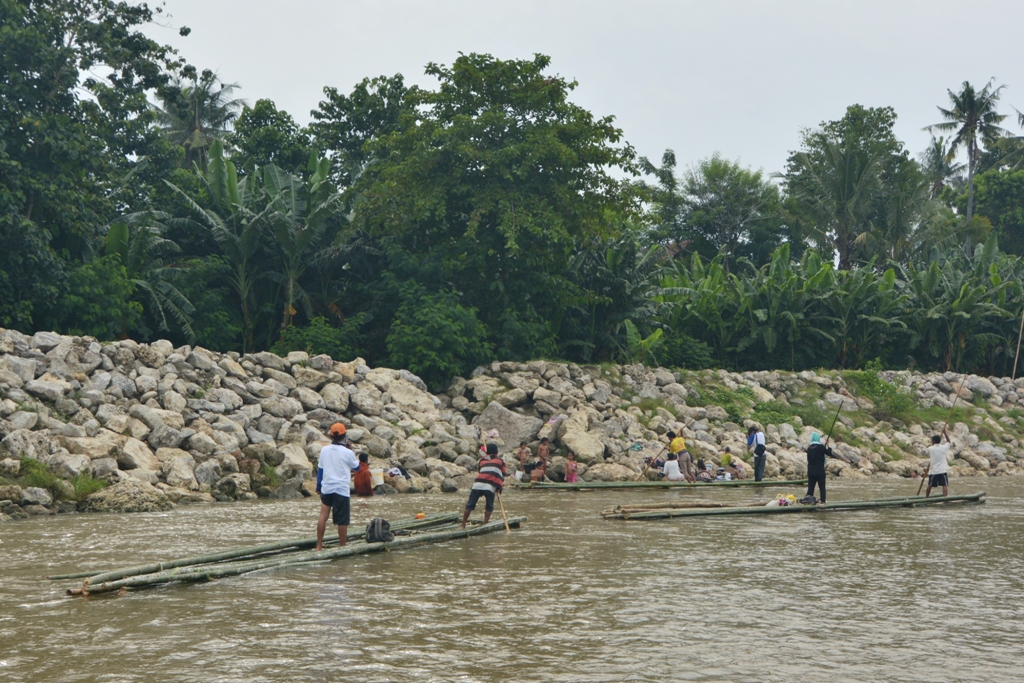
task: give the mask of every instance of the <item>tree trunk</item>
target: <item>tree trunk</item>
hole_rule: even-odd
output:
[[[974,193],[973,179],[975,164],[975,143],[972,141],[968,149],[969,162],[968,181],[968,198],[966,218],[969,225],[973,217]]]

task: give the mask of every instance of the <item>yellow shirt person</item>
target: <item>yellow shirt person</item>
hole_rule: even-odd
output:
[[[671,440],[669,447],[669,451],[672,453],[678,454],[686,449],[687,451],[685,442],[682,436],[677,436]]]

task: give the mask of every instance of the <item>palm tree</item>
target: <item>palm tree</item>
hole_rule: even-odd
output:
[[[818,150],[817,154],[802,152],[794,156],[793,166],[785,176],[791,194],[800,202],[813,225],[812,236],[823,249],[835,249],[838,255],[838,265],[841,270],[850,270],[857,238],[861,235],[872,231],[871,214],[877,194],[882,156],[877,152],[865,153],[858,148],[855,140],[834,140],[824,133],[812,133],[812,147]]]
[[[967,151],[968,179],[968,197],[966,221],[969,225],[973,217],[974,191],[973,179],[975,167],[980,158],[982,144],[989,148],[1007,133],[998,124],[1007,117],[996,112],[1003,85],[993,88],[993,78],[979,92],[966,80],[962,85],[962,90],[956,94],[947,89],[951,105],[949,109],[938,107],[945,121],[926,127],[925,130],[956,133],[950,142],[948,156],[950,160],[959,148],[965,147]]]
[[[956,182],[958,186],[963,182],[962,175],[964,164],[954,163],[951,153],[949,142],[946,138],[941,136],[937,138],[933,136],[929,145],[920,156],[921,169],[931,183],[930,198],[935,199],[946,186],[952,182]]]
[[[232,123],[237,117],[245,102],[231,96],[239,87],[237,83],[223,84],[214,72],[205,69],[200,76],[189,85],[180,78],[175,78],[169,86],[158,94],[162,106],[155,106],[159,125],[163,128],[169,141],[184,147],[186,152],[185,163],[188,168],[197,163],[202,170],[206,168],[209,147],[214,140],[222,138],[229,130]]]

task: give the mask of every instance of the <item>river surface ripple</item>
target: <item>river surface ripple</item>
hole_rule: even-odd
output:
[[[1024,674],[1024,481],[1014,478],[953,480],[955,493],[989,490],[988,504],[952,508],[888,509],[844,513],[633,522],[603,521],[596,512],[616,504],[698,498],[744,502],[768,497],[770,492],[734,491],[507,492],[508,513],[530,517],[523,530],[308,567],[269,571],[197,585],[164,587],[115,596],[70,599],[62,591],[76,582],[46,582],[45,574],[121,566],[311,534],[318,507],[314,500],[180,507],[166,514],[64,516],[0,525],[0,682],[46,681],[360,681],[364,682],[481,681],[797,681],[1020,682]],[[375,516],[395,519],[419,512],[456,511],[465,501],[459,496],[394,496],[354,502],[353,517],[358,525]],[[832,500],[910,494],[916,485],[907,482],[829,483]]]

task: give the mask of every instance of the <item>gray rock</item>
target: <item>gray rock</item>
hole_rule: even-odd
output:
[[[383,412],[383,404],[371,394],[368,391],[358,390],[350,393],[350,405],[364,415],[377,416]]]
[[[211,371],[217,366],[214,363],[206,354],[200,353],[193,351],[186,359],[186,363],[187,363],[198,370],[206,372]]]
[[[25,383],[24,390],[33,396],[48,401],[55,401],[63,396],[66,390],[65,386],[57,382],[38,379],[34,379]]]
[[[263,410],[271,415],[281,418],[290,419],[302,412],[302,406],[297,400],[283,396],[272,396],[272,397],[261,399],[260,404]]]
[[[505,407],[509,408],[520,405],[526,402],[530,398],[524,389],[514,388],[496,396],[493,400]]]
[[[291,373],[299,387],[303,387],[312,390],[318,390],[326,384],[328,380],[327,375],[317,370],[299,365],[293,365],[291,369]]]
[[[215,489],[222,494],[236,499],[242,494],[250,491],[251,484],[249,475],[244,473],[233,473],[221,478],[216,482]]]
[[[191,490],[197,490],[199,486],[193,472],[196,467],[193,457],[187,452],[178,450],[175,454],[163,461],[161,471],[166,481],[169,486],[185,488]],[[158,459],[161,453],[158,451]]]
[[[428,475],[428,467],[425,459],[414,455],[415,456],[410,456],[403,462],[403,466],[407,471],[424,476]]]
[[[276,370],[272,368],[264,368],[263,372],[263,376],[268,379],[271,379],[285,386],[290,391],[294,389],[298,386],[294,377],[286,372]]]
[[[0,477],[15,477],[19,475],[21,466],[20,461],[12,458],[5,458],[0,461]]]
[[[517,444],[522,441],[529,442],[534,440],[544,423],[540,419],[515,413],[496,402],[491,402],[481,414],[474,418],[473,423],[485,432],[496,428],[504,444]]]
[[[298,387],[292,393],[292,397],[298,400],[305,410],[313,410],[326,407],[325,401],[322,396],[312,389],[303,387]]]
[[[140,404],[135,404],[130,408],[129,415],[145,424],[150,430],[154,430],[164,425],[162,418],[152,409]]]
[[[266,368],[268,367],[283,372],[287,372],[289,365],[286,360],[274,354],[267,352],[260,352],[253,355],[258,363]]]
[[[270,444],[274,443],[274,438],[252,427],[250,427],[245,430],[247,438],[251,444]]]
[[[0,442],[0,446],[14,457],[23,456],[39,460],[44,456],[53,452],[60,446],[48,435],[41,432],[34,432],[27,430],[13,430]]]
[[[46,507],[53,505],[53,498],[47,490],[37,487],[27,487],[22,490],[20,502],[22,506],[31,505],[40,505]]]
[[[347,410],[350,402],[350,397],[348,392],[340,384],[330,383],[322,387],[319,394],[323,398],[326,409],[338,413],[342,413]]]
[[[428,392],[428,388],[424,381],[421,378],[405,369],[401,369],[399,372],[399,378],[408,382],[418,389],[423,392]]]
[[[330,356],[325,354],[322,354],[311,357],[308,363],[309,367],[315,370],[323,372],[330,372],[333,370],[334,362]]]
[[[187,445],[188,450],[197,452],[203,455],[212,455],[217,449],[217,444],[211,437],[206,434],[201,432],[197,432],[188,438]]]
[[[85,511],[102,512],[156,512],[170,510],[173,505],[164,493],[152,485],[135,478],[130,478],[93,494],[86,499],[84,506]]]
[[[29,346],[40,350],[46,352],[59,345],[63,340],[62,336],[55,333],[46,331],[41,331],[35,333],[31,338],[29,342]]]
[[[995,386],[989,379],[972,375],[968,377],[964,383],[965,388],[972,392],[977,393],[987,398],[998,392]],[[26,383],[26,390],[28,390],[28,386]]]
[[[119,471],[117,461],[113,458],[99,458],[91,462],[92,468],[92,476],[99,479],[105,479]]]
[[[9,370],[21,378],[23,383],[35,379],[36,375],[37,366],[34,360],[17,357],[8,355],[3,358]]]
[[[21,429],[30,430],[34,427],[38,421],[38,414],[34,412],[18,411],[8,416],[11,431]]]
[[[219,462],[215,459],[210,459],[199,464],[194,471],[194,477],[199,484],[206,484],[212,487],[223,477],[222,470]]]
[[[147,441],[152,448],[177,448],[182,442],[183,436],[180,431],[162,424],[149,434]]]
[[[444,493],[455,493],[459,491],[459,487],[457,483],[454,479],[450,478],[445,478],[441,483],[441,491]]]

